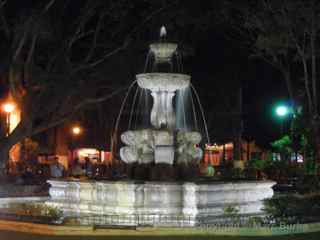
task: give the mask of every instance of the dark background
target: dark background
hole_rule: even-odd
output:
[[[158,35],[161,25],[166,25],[168,33],[168,41],[173,41],[179,43],[179,49],[183,58],[184,72],[192,75],[192,82],[197,90],[206,114],[211,141],[223,142],[231,140],[238,123],[239,115],[243,120],[243,136],[248,139],[253,139],[263,146],[269,147],[271,142],[280,136],[280,122],[273,115],[273,105],[287,100],[287,91],[279,73],[261,61],[249,58],[250,50],[243,47],[240,41],[228,37],[229,26],[219,23],[216,16],[217,8],[215,1],[177,1],[177,7],[157,16],[145,25],[145,29],[141,30],[126,50],[108,60],[102,68],[98,69],[112,82],[111,87],[115,88],[127,85],[135,79],[135,74],[142,72],[144,66],[149,44],[154,41],[158,41]],[[87,109],[72,117],[71,121],[80,121],[87,130],[86,137],[88,141],[97,145],[109,138],[120,108],[123,95],[114,98],[102,104],[98,104]],[[42,1],[12,1],[6,14],[13,17],[28,11],[32,11],[33,7]],[[151,4],[147,1],[135,1],[134,10],[129,17],[131,24],[140,22],[140,12],[147,11]],[[67,21],[73,18],[84,1],[69,1],[69,19],[63,19]],[[240,87],[242,87],[243,99],[243,112],[240,116],[238,108]],[[128,106],[120,125],[123,131],[127,125]],[[5,89],[2,84],[1,93]]]

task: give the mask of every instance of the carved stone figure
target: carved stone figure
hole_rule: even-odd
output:
[[[196,132],[187,132],[181,131],[177,133],[177,163],[180,164],[185,164],[187,165],[191,163],[197,162],[201,159],[203,154],[202,150],[196,145],[200,143],[201,137],[200,133]]]
[[[129,146],[121,147],[120,152],[121,159],[125,162],[129,164],[138,162],[140,164],[145,164],[150,163],[154,161],[154,153],[153,155],[154,149],[154,143],[152,130],[148,129],[144,130],[134,131],[128,131],[122,134],[121,137],[122,142]]]

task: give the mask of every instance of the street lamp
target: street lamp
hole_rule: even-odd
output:
[[[290,108],[288,106],[284,105],[280,105],[275,108],[275,112],[278,117],[281,118],[281,136],[283,135],[284,121],[285,117],[290,113]]]
[[[4,112],[9,113],[13,112],[15,108],[15,105],[13,103],[9,102],[3,104],[3,108]]]
[[[72,129],[72,133],[75,137],[76,136],[80,135],[82,131],[81,127],[77,126],[73,126]]]
[[[11,124],[10,122],[11,114],[14,110],[15,108],[15,104],[11,102],[7,102],[3,104],[3,110],[6,114],[6,136],[9,136],[11,130],[10,126]]]
[[[73,127],[72,125],[71,132],[72,136],[71,137],[71,148],[72,160],[74,159],[74,153],[75,145],[75,141],[76,141],[78,136],[81,135],[82,131],[82,128],[78,125],[74,125]]]
[[[280,117],[285,117],[289,112],[289,111],[287,106],[281,105],[282,106],[278,106],[276,109],[276,114]]]

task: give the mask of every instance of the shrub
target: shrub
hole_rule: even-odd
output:
[[[305,175],[302,180],[303,181],[298,182],[297,187],[298,192],[302,194],[314,193],[319,191],[320,190],[320,186],[318,177],[315,175]]]
[[[248,225],[251,226],[262,226],[264,223],[263,218],[258,216],[253,216],[255,217],[250,217],[248,221]]]
[[[49,217],[56,220],[62,217],[63,215],[62,211],[55,207],[49,206],[45,204],[35,203],[21,203],[17,204],[13,204],[9,206],[9,211],[18,215],[33,216],[44,216]]]
[[[239,214],[239,210],[237,206],[230,204],[228,205],[226,205],[223,210],[224,214],[224,215],[229,216],[234,216]]]
[[[226,205],[223,210],[224,214],[224,216],[229,217],[232,222],[232,223],[237,224],[241,223],[240,222],[239,209],[236,205],[230,204],[228,205]]]
[[[320,220],[320,194],[310,194],[308,195],[290,195],[272,198],[264,201],[264,211],[273,219],[278,223],[286,223],[288,224],[306,222]]]

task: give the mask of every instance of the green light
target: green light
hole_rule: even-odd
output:
[[[288,108],[285,106],[278,106],[276,109],[276,114],[281,117],[282,117],[288,114]]]

